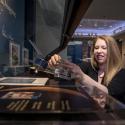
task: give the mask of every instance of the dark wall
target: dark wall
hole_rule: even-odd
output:
[[[33,60],[33,50],[34,52],[33,48],[29,42],[30,39],[32,42],[35,42],[35,37],[36,29],[35,31],[36,25],[36,0],[25,0],[25,39],[24,46],[29,49],[29,54],[30,52],[29,57],[30,58],[28,59]]]
[[[8,10],[5,6],[0,3],[0,5],[2,9],[0,9],[0,65],[9,65],[9,43],[12,42],[16,43],[20,45],[20,51],[22,50],[22,48],[24,44],[24,34],[25,34],[24,30],[25,18],[24,20],[25,14],[25,0],[8,0],[7,2],[7,6],[8,5],[10,9]],[[20,58],[21,59],[21,53],[22,52],[20,52]],[[21,64],[21,60],[20,61]]]

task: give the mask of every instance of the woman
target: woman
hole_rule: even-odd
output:
[[[91,50],[91,62],[84,62],[79,66],[68,61],[64,61],[64,62],[63,66],[69,70],[74,74],[76,80],[80,83],[86,85],[91,88],[92,86],[96,87],[106,93],[108,93],[115,98],[120,101],[124,103],[125,103],[125,69],[122,68],[122,61],[120,52],[116,42],[114,38],[110,36],[98,36],[94,41],[93,46]],[[57,65],[61,58],[59,55],[53,55],[49,61],[49,66]]]

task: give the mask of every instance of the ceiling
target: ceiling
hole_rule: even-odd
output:
[[[80,23],[76,30],[74,34],[76,36],[86,36],[101,35],[115,35],[120,33],[124,31],[125,29],[125,13],[124,15],[125,9],[125,0],[93,0],[93,1],[89,7]]]
[[[125,9],[125,0],[93,0],[93,1],[87,11],[85,15],[84,14],[84,18],[89,18],[96,19],[94,18],[99,19],[113,19],[124,20],[125,18],[125,13],[124,15]]]

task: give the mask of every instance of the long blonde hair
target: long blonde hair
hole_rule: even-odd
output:
[[[94,69],[99,67],[98,66],[98,65],[94,57],[94,48],[95,44],[98,39],[101,39],[105,41],[107,46],[107,55],[108,53],[107,57],[107,61],[106,65],[105,74],[102,84],[105,84],[103,85],[107,86],[115,75],[122,67],[122,63],[121,63],[122,61],[121,54],[118,46],[116,41],[113,37],[109,36],[97,36],[99,37],[95,38],[93,45],[93,47],[91,49],[91,55],[92,61],[91,59],[91,64]]]

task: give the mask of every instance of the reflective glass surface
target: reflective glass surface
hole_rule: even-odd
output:
[[[13,0],[1,0],[0,3],[0,31],[1,29],[0,39],[1,43],[0,44],[0,124],[6,125],[11,124],[22,125],[26,124],[33,125],[49,125],[47,124],[56,125],[65,125],[69,124],[74,125],[87,124],[85,125],[97,124],[112,124],[112,122],[119,124],[123,124],[124,120],[125,105],[119,102],[113,98],[101,91],[94,87],[89,89],[85,86],[76,83],[71,79],[67,79],[65,70],[60,76],[55,77],[55,70],[47,68],[41,67],[41,61],[37,60],[35,65],[35,60],[39,58],[44,59],[47,54],[54,49],[59,46],[62,35],[63,22],[64,18],[65,0],[19,0],[21,1]]]

